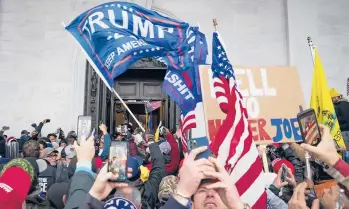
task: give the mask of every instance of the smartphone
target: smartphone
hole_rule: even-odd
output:
[[[47,124],[48,123],[50,122],[50,119],[47,119],[45,120]]]
[[[206,146],[208,147],[209,145],[208,138],[206,137],[202,137],[198,138],[192,139],[188,141],[188,148],[189,152],[194,149],[199,147]],[[211,154],[210,150],[208,148],[206,151],[201,153],[197,155],[196,159],[199,159],[204,158],[208,159],[208,158]]]
[[[89,137],[94,136],[95,136],[95,129],[94,127]]]
[[[281,178],[281,182],[285,182],[287,180],[288,172],[288,167],[284,164],[282,164],[282,169],[281,167],[282,171]]]
[[[109,181],[118,182],[123,182],[127,181],[127,169],[128,149],[128,142],[116,141],[112,141],[111,144],[109,152],[108,163],[108,172],[112,172],[113,174],[117,176],[117,178]]]
[[[79,145],[80,143],[80,139],[83,137],[88,138],[90,136],[92,124],[92,117],[90,116],[78,116],[77,133],[77,141]]]
[[[297,118],[302,136],[304,142],[313,146],[317,146],[320,143],[321,139],[321,135],[319,126],[317,121],[316,116],[314,109],[311,108],[302,112],[297,115]]]
[[[314,188],[307,188],[306,190],[310,191],[309,192],[308,197],[313,198],[317,198],[316,192]]]

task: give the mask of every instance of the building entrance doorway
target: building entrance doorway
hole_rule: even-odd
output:
[[[158,109],[153,111],[153,112],[147,114],[146,112],[144,103],[134,103],[132,104],[127,104],[130,109],[135,116],[142,125],[147,131],[154,132],[160,121],[163,121],[163,110],[162,106]],[[116,112],[115,119],[116,125],[121,124],[123,124],[125,120],[125,115],[129,122],[131,122],[134,126],[138,126],[136,122],[130,114],[130,113],[126,112],[126,114],[120,112]],[[116,106],[121,107],[123,106],[119,104]]]
[[[161,120],[165,126],[171,129],[175,127],[178,122],[180,112],[178,107],[167,95],[162,92],[162,84],[167,68],[165,65],[151,58],[146,58],[138,61],[124,73],[115,79],[114,88],[140,122],[145,126],[148,121],[146,117],[144,104],[149,101],[161,101],[162,103],[161,107],[153,112],[151,120],[152,130],[156,129],[157,126]],[[92,116],[92,127],[98,128],[99,121],[103,121],[107,126],[110,133],[115,133],[117,126],[124,123],[124,114],[120,110],[125,109],[120,101],[109,91],[90,65],[87,63],[86,71],[85,90],[85,96],[84,115]],[[127,111],[125,115],[135,128],[138,125]]]

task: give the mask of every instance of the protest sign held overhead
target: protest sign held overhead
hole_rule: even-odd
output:
[[[287,142],[298,141],[302,140],[296,116],[299,111],[299,105],[304,105],[303,95],[298,76],[297,69],[293,67],[254,67],[236,66],[234,68],[237,85],[243,97],[243,103],[247,110],[248,114],[248,119],[251,129],[254,141],[258,144],[265,144]],[[212,76],[209,70],[211,66],[200,66],[201,85],[203,85],[203,99],[208,132],[211,141],[214,140],[217,131],[221,125],[225,115],[220,109],[216,101],[213,89],[213,85]],[[284,112],[285,108],[289,111]]]

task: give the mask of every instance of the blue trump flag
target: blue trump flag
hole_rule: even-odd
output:
[[[174,57],[181,56],[187,52],[189,47],[186,41],[186,35],[190,27],[188,23],[178,21],[161,15],[156,12],[149,10],[132,3],[124,2],[111,2],[99,5],[79,15],[66,29],[71,33],[87,54],[90,59],[100,72],[108,84],[112,87],[115,78],[127,70],[133,63],[142,58],[158,56],[161,57]],[[178,63],[177,58],[173,63]]]
[[[188,52],[182,56],[177,57],[165,56],[167,57],[157,58],[168,65],[168,70],[164,79],[163,86],[163,91],[169,95],[179,106],[183,113],[184,114],[195,109],[197,103],[202,101],[201,89],[200,84],[199,73],[198,68],[199,64],[205,64],[207,55],[207,44],[205,36],[203,33],[199,32],[197,27],[192,27],[189,31],[186,40],[190,48]]]
[[[195,109],[196,104],[196,100],[195,96],[191,90],[190,82],[188,85],[188,80],[184,78],[183,73],[182,71],[169,67],[164,78],[163,85],[163,91],[167,94],[175,101],[182,111],[187,110],[191,110]]]

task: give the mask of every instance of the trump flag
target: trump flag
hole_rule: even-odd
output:
[[[185,41],[185,35],[190,27],[188,23],[178,21],[161,15],[156,12],[143,8],[136,4],[124,2],[111,2],[100,5],[88,10],[80,15],[75,19],[66,28],[83,48],[89,57],[101,73],[110,86],[113,86],[113,80],[118,76],[124,72],[135,62],[141,58],[159,56],[178,56],[188,50],[188,45]]]

